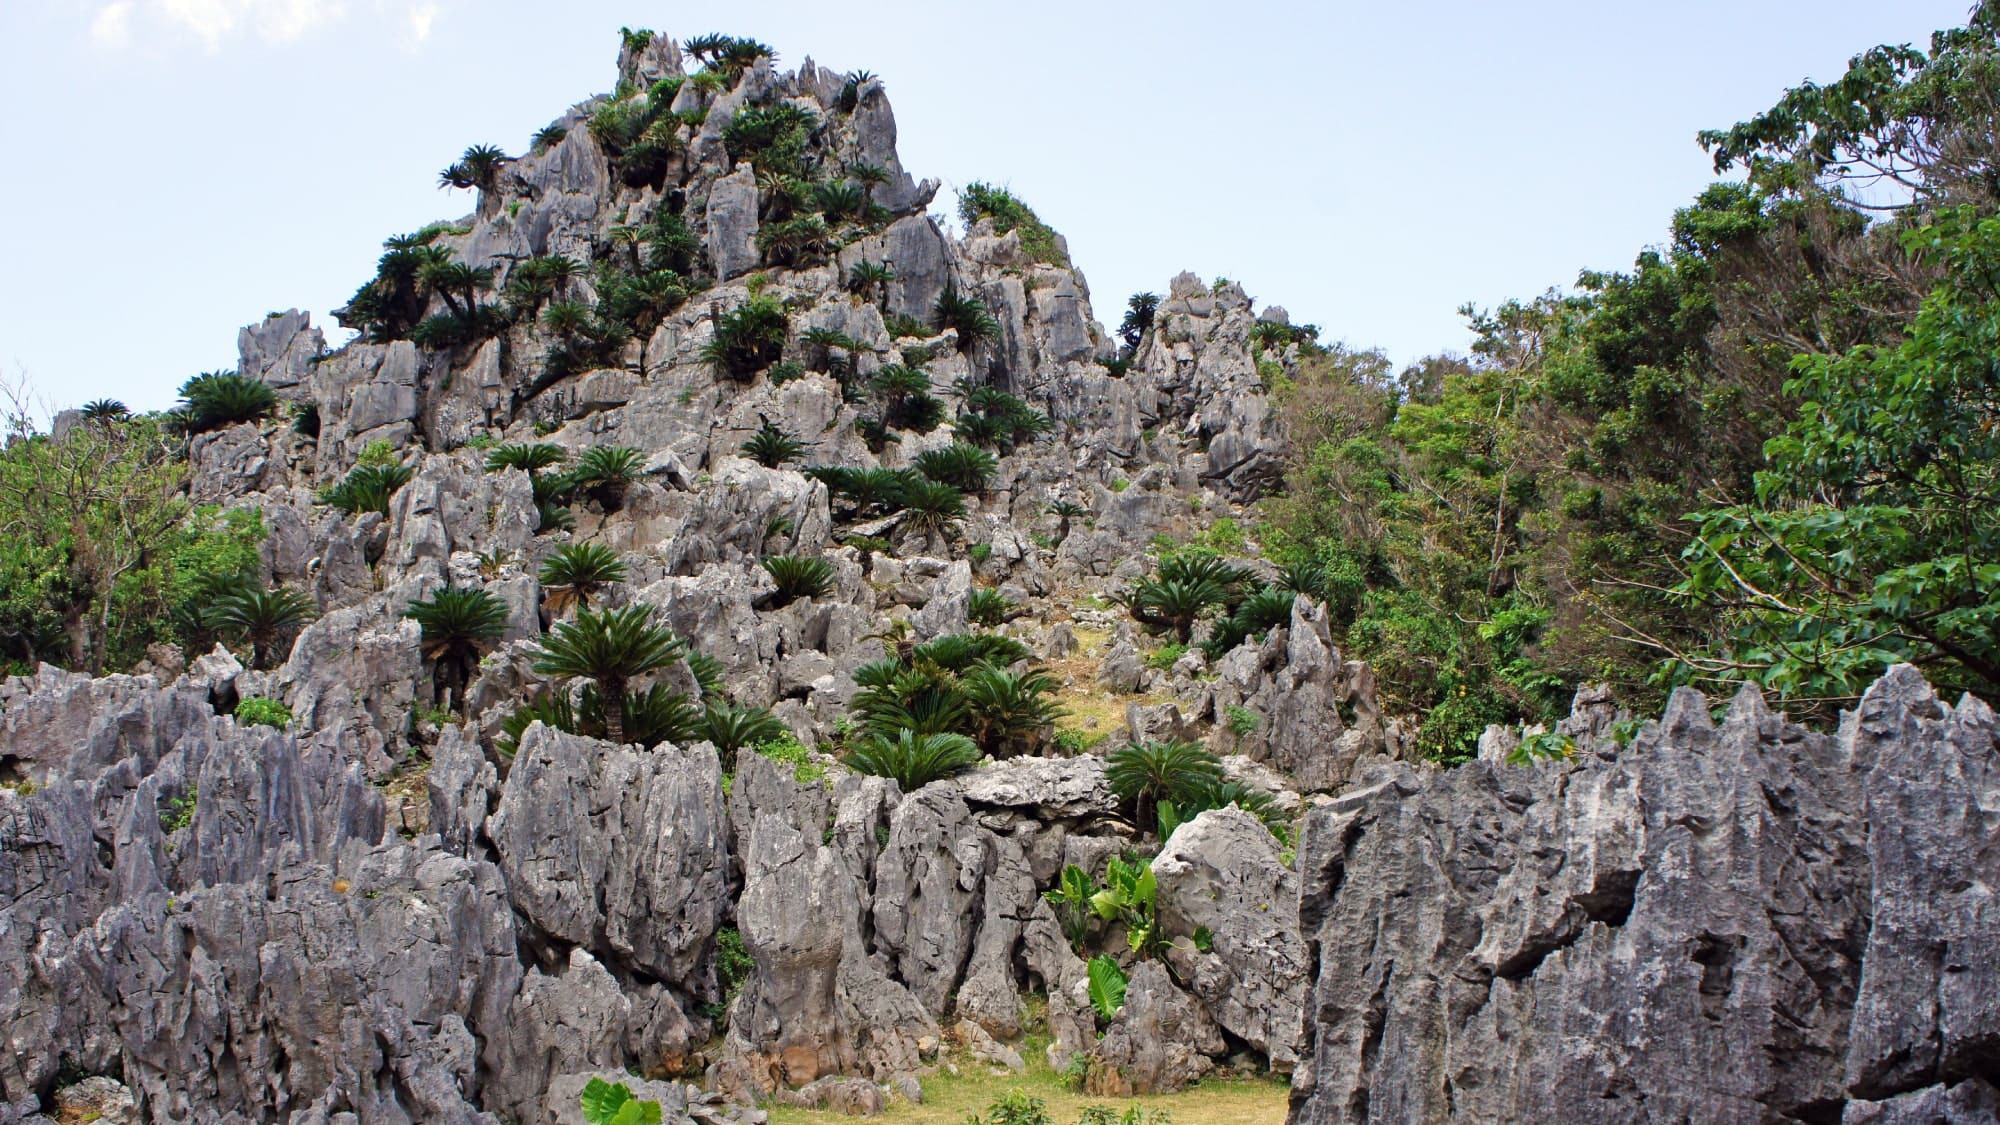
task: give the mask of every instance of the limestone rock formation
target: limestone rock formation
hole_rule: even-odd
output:
[[[1907,665],[1881,679],[1831,737],[1792,726],[1746,689],[1717,726],[1701,696],[1685,689],[1622,753],[1611,744],[1572,763],[1516,768],[1485,761],[1443,773],[1386,764],[1309,818],[1301,855],[1301,921],[1312,961],[1307,1056],[1295,1078],[1295,1122],[1466,1120],[1950,1121],[1984,1119],[2000,1040],[2000,916],[1986,890],[1998,869],[1992,827],[2000,722],[1982,702],[1943,703]]]

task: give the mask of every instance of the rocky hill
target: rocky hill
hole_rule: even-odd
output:
[[[256,587],[300,600],[291,613],[240,611],[237,649],[155,647],[134,674],[92,677],[47,666],[0,686],[0,1123],[30,1120],[86,1087],[152,1121],[570,1122],[591,1075],[622,1077],[678,1121],[757,1120],[759,1100],[873,1112],[954,1052],[1017,1069],[1030,1048],[1103,1093],[1173,1089],[1222,1071],[1294,1074],[1294,1120],[1972,1120],[1992,1112],[1999,1045],[1993,716],[1975,702],[1944,710],[1906,670],[1891,675],[1835,739],[1793,728],[1746,695],[1718,730],[1690,694],[1636,735],[1591,694],[1564,727],[1574,760],[1515,755],[1496,729],[1487,761],[1450,772],[1415,762],[1410,721],[1384,714],[1369,667],[1338,652],[1328,607],[1257,558],[1237,522],[1281,475],[1288,450],[1271,394],[1297,359],[1285,313],[1186,274],[1112,337],[1059,236],[1005,192],[973,193],[962,238],[927,214],[937,186],[904,170],[882,82],[805,63],[789,73],[747,40],[674,41],[628,33],[613,94],[572,107],[517,157],[474,148],[444,178],[478,194],[474,214],[397,239],[340,317],[361,336],[336,350],[296,311],[242,329],[235,380],[267,388],[280,407],[190,426],[188,494],[199,503],[259,514]],[[110,423],[73,414],[56,436]]]

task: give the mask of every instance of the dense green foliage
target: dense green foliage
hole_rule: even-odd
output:
[[[185,448],[175,429],[156,416],[105,416],[56,436],[33,433],[22,416],[11,419],[12,440],[0,452],[0,662],[24,671],[41,661],[95,673],[131,666],[153,642],[176,642],[191,650],[207,650],[217,639],[208,618],[222,598],[258,586],[263,522],[257,510],[197,508],[187,500]]]
[[[626,567],[616,552],[603,544],[570,544],[558,549],[544,561],[538,577],[545,594],[545,603],[552,614],[560,614],[575,606],[588,608],[592,596],[604,588],[626,580]]]
[[[1017,233],[1023,251],[1036,261],[1066,267],[1070,264],[1061,247],[1056,233],[1041,220],[1034,211],[1008,190],[981,182],[972,182],[960,190],[959,215],[968,227],[981,220],[991,220],[996,234]]]
[[[241,723],[248,725],[261,725],[282,729],[292,721],[292,712],[281,700],[253,696],[241,699],[233,711],[234,717]]]
[[[1477,338],[1471,357],[1429,358],[1398,374],[1377,354],[1317,344],[1307,330],[1256,337],[1258,368],[1279,399],[1294,453],[1283,494],[1264,501],[1259,540],[1287,574],[1282,586],[1327,602],[1344,650],[1373,662],[1390,709],[1420,715],[1422,749],[1446,761],[1467,756],[1485,724],[1558,718],[1578,683],[1608,680],[1639,710],[1680,682],[1717,689],[1754,679],[1806,712],[1847,704],[1891,660],[1913,660],[1946,687],[1998,693],[1988,434],[1996,408],[1995,189],[1995,74],[2000,72],[2000,21],[1989,3],[1923,51],[1883,46],[1858,56],[1840,81],[1790,90],[1769,113],[1702,136],[1721,170],[1746,169],[1748,182],[1713,186],[1673,217],[1668,244],[1639,254],[1630,272],[1584,272],[1575,291],[1468,313]],[[1177,622],[1204,591],[1175,590]],[[1278,617],[1277,599],[1251,607],[1264,622]],[[1153,329],[1135,298],[1134,335]]]
[[[667,667],[683,657],[686,648],[669,630],[653,621],[650,607],[636,605],[600,611],[579,610],[574,620],[557,624],[542,640],[534,671],[566,679],[590,679],[603,697],[606,738],[620,746],[628,741],[624,718],[630,681]]]
[[[410,605],[404,615],[420,624],[423,656],[433,661],[439,691],[463,710],[465,689],[472,670],[485,646],[498,639],[505,631],[509,617],[506,605],[488,591],[468,588],[443,588],[430,598]]]

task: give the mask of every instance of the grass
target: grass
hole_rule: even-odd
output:
[[[1021,1091],[1046,1102],[1053,1125],[1074,1125],[1086,1106],[1100,1104],[1111,1106],[1120,1114],[1135,1103],[1147,1111],[1165,1109],[1178,1125],[1281,1125],[1286,1119],[1288,1087],[1280,1078],[1214,1079],[1179,1093],[1120,1099],[1089,1096],[1069,1089],[1037,1050],[1029,1057],[1026,1071],[1017,1075],[960,1057],[956,1076],[943,1071],[922,1080],[925,1104],[914,1106],[897,1098],[875,1121],[888,1125],[959,1125],[973,1115],[984,1115],[990,1105],[1011,1091]],[[797,1125],[852,1120],[835,1112],[767,1107],[772,1125]]]

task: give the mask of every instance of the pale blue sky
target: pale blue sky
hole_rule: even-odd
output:
[[[342,340],[326,313],[370,275],[383,237],[470,210],[470,197],[436,190],[436,172],[472,142],[520,151],[535,128],[612,83],[619,26],[648,26],[680,38],[711,31],[759,37],[791,65],[803,58],[882,75],[898,113],[905,166],[954,186],[979,178],[1008,184],[1066,236],[1109,328],[1132,291],[1161,288],[1180,269],[1230,277],[1339,340],[1383,347],[1399,362],[1467,343],[1456,309],[1570,284],[1580,268],[1622,268],[1711,177],[1693,134],[1765,109],[1789,83],[1837,76],[1849,56],[1880,41],[1924,43],[1931,29],[1961,23],[1969,0],[1682,0],[1678,2],[1350,3],[1215,2],[946,4],[741,1],[727,5],[501,0],[0,0],[0,201],[7,266],[0,270],[0,371],[24,370],[59,405],[110,395],[142,409],[168,405],[185,375],[234,363],[235,328],[272,310],[303,306]]]

